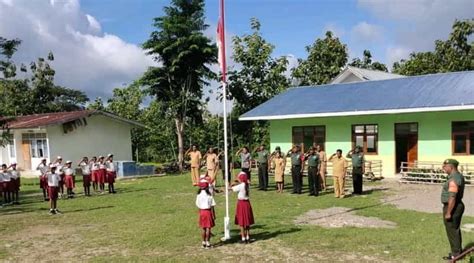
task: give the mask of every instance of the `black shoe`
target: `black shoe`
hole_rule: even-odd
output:
[[[448,256],[444,256],[443,259],[446,260],[453,260],[455,257],[450,253],[449,252]]]
[[[52,209],[49,210],[49,215],[53,215],[56,214],[56,211]]]
[[[58,209],[54,209],[55,214],[62,214]]]
[[[310,194],[307,195],[309,196],[315,196],[315,194],[314,193],[310,193]]]

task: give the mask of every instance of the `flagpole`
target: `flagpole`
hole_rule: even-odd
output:
[[[225,195],[226,209],[226,213],[224,219],[224,240],[230,239],[230,229],[229,206],[229,171],[228,154],[228,150],[227,127],[227,109],[226,105],[227,97],[226,95],[227,85],[225,81],[222,82],[224,98],[223,99],[223,106],[224,138],[224,148],[225,170]]]

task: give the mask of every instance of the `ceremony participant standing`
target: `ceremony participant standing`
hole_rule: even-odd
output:
[[[46,162],[48,161],[46,159],[42,159],[40,164],[37,166],[36,170],[39,170],[40,172],[39,180],[40,186],[41,190],[42,189],[44,201],[49,201],[48,188],[47,173],[49,169],[49,167]]]
[[[57,202],[59,190],[59,186],[60,176],[57,172],[57,167],[55,166],[51,166],[51,170],[46,174],[48,183],[48,191],[50,203],[50,209],[49,214],[53,215],[54,214],[60,214],[60,212],[57,208]]]
[[[248,147],[244,146],[244,147],[238,150],[236,154],[238,156],[240,156],[241,162],[241,170],[246,173],[247,173],[248,178],[247,176],[248,181],[251,181],[251,158],[252,160]]]
[[[19,204],[19,194],[21,183],[20,177],[20,173],[17,169],[17,165],[16,162],[13,162],[10,166],[11,170],[8,172],[10,172],[11,180],[11,190],[12,200],[13,204]]]
[[[250,226],[254,224],[254,218],[252,209],[249,198],[249,187],[248,178],[246,173],[242,171],[239,173],[238,178],[239,182],[232,184],[231,189],[234,192],[238,192],[236,212],[235,219],[235,224],[240,226],[240,230],[241,240],[242,243],[250,243]]]
[[[218,166],[218,158],[214,148],[213,147],[209,147],[208,150],[205,155],[206,161],[207,175],[211,178],[212,184],[215,184],[216,175]]]
[[[353,190],[353,194],[357,195],[361,195],[363,192],[363,175],[365,172],[365,161],[364,154],[361,152],[362,148],[361,146],[356,146],[354,150],[349,151],[346,158],[350,158],[352,161],[352,168]]]
[[[60,189],[60,193],[59,195],[61,198],[64,193],[65,176],[63,170],[62,157],[60,156],[59,155],[53,163],[53,167],[54,165],[56,168],[56,173],[60,176],[59,187]]]
[[[115,164],[113,161],[113,154],[109,154],[107,158],[106,165],[106,176],[108,185],[108,189],[109,193],[115,194],[116,192],[114,188],[114,185],[116,177],[116,169]]]
[[[91,196],[90,192],[91,180],[91,165],[88,160],[88,157],[83,157],[83,158],[79,164],[77,165],[80,167],[83,178],[83,182],[84,194],[86,196]]]
[[[345,196],[345,178],[347,171],[348,163],[346,159],[342,156],[342,150],[338,149],[335,153],[331,155],[329,159],[332,163],[333,169],[334,191],[336,199],[337,198],[344,198]]]
[[[213,208],[216,204],[214,199],[212,195],[209,190],[209,184],[206,182],[201,182],[198,184],[200,188],[197,195],[196,200],[196,205],[199,209],[199,227],[203,229],[202,236],[202,248],[210,248],[211,228],[215,226],[215,215],[213,212]]]
[[[451,249],[451,253],[443,259],[447,260],[451,260],[463,252],[462,251],[461,222],[465,207],[462,201],[465,185],[465,180],[463,175],[458,170],[459,161],[452,159],[448,159],[443,162],[443,170],[449,175],[443,186],[441,196],[441,201],[443,205],[443,219],[447,235]]]
[[[98,172],[98,180],[99,190],[102,195],[105,189],[106,170],[105,158],[103,156],[99,156],[97,164],[99,169]]]
[[[98,193],[98,186],[99,168],[99,164],[96,157],[94,155],[89,162],[91,169],[91,179],[94,192]]]
[[[2,170],[1,174],[2,178],[2,183],[3,193],[4,203],[9,204],[11,204],[12,200],[11,199],[11,176],[7,168],[7,166],[6,164],[2,164]]]
[[[261,144],[255,151],[257,154],[258,172],[259,186],[259,190],[263,190],[266,191],[268,187],[268,181],[269,153],[265,148],[265,145]]]
[[[306,158],[304,159],[308,161],[308,177],[309,195],[312,196],[318,196],[319,194],[320,182],[319,171],[320,165],[320,161],[319,156],[314,147],[312,147],[309,152],[305,157]]]
[[[320,189],[325,190],[326,190],[327,185],[326,184],[327,164],[327,156],[326,152],[322,149],[320,145],[316,145],[316,152],[319,156],[320,162],[319,174],[320,178]]]
[[[67,190],[67,198],[71,199],[74,197],[73,190],[75,186],[73,178],[74,174],[74,170],[72,168],[72,161],[67,160],[65,167],[64,166],[63,171],[65,175],[64,179],[66,188]]]
[[[186,154],[184,155],[188,155],[190,157],[191,165],[191,177],[193,186],[196,186],[198,183],[200,174],[199,169],[200,171],[200,165],[202,157],[201,153],[198,149],[196,145],[192,145],[192,148],[187,150]]]
[[[282,193],[283,192],[284,184],[284,178],[285,162],[281,155],[281,150],[280,152],[276,152],[276,156],[273,158],[274,166],[275,164],[274,174],[275,182],[277,187],[277,191],[278,193]]]
[[[222,178],[225,185],[226,176],[225,175],[225,159],[224,152],[220,152],[218,155],[219,163],[219,168],[222,174]],[[230,184],[232,177],[233,164],[232,163],[232,157],[230,154],[228,157],[228,183]]]
[[[300,146],[296,144],[288,154],[290,155],[291,159],[292,168],[291,170],[292,174],[292,178],[293,190],[292,194],[301,194],[302,192],[302,175],[303,169],[302,160],[304,157],[302,153],[300,151]]]

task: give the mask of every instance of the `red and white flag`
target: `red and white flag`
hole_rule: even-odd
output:
[[[220,4],[219,17],[217,28],[217,35],[218,57],[218,61],[220,65],[220,68],[223,82],[226,82],[226,66],[225,45],[225,34],[224,13],[224,0],[220,0]]]

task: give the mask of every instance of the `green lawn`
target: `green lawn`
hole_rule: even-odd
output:
[[[48,204],[41,201],[40,190],[35,180],[23,180],[21,205],[6,207],[0,210],[0,227],[2,235],[0,242],[0,260],[17,261],[47,260],[73,261],[200,261],[292,261],[383,261],[441,262],[440,258],[448,252],[448,245],[440,215],[401,210],[389,205],[382,204],[379,200],[387,192],[377,191],[363,197],[335,199],[331,193],[319,197],[295,196],[285,193],[251,191],[251,199],[256,221],[251,233],[257,242],[247,245],[238,244],[238,230],[232,225],[232,239],[224,244],[217,242],[223,231],[224,194],[217,194],[217,225],[213,231],[216,235],[212,241],[218,245],[210,250],[200,249],[200,230],[197,225],[197,210],[194,205],[196,189],[190,186],[190,176],[184,175],[121,181],[116,186],[118,194],[87,197],[81,195],[81,189],[75,189],[80,195],[74,200],[59,200],[58,205],[63,215],[48,216]],[[398,227],[394,229],[369,229],[353,228],[327,229],[316,226],[295,226],[292,220],[311,209],[326,208],[333,206],[354,208],[358,215],[374,216],[397,223]],[[474,233],[464,233],[464,244],[474,239]],[[231,221],[233,218],[235,203],[235,195],[231,196]],[[465,217],[462,223],[474,223],[474,218]]]

